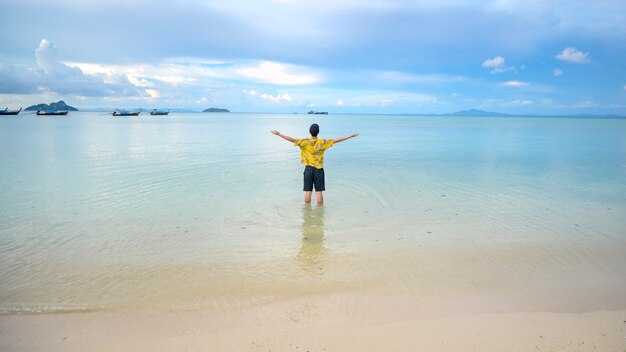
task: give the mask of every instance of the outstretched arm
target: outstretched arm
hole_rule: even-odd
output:
[[[283,135],[279,132],[275,130],[272,130],[271,133],[280,137],[290,142],[294,143],[295,141],[295,139],[291,137],[284,135]]]
[[[334,143],[338,143],[355,137],[359,135],[358,133],[354,133],[350,135],[345,137],[338,138],[334,140]]]

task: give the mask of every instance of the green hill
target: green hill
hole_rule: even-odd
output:
[[[50,105],[43,103],[39,104],[30,106],[25,109],[25,111],[47,110],[58,111],[68,110],[71,111],[79,111],[76,108],[68,105],[63,101],[62,100],[55,103],[54,102],[49,104]]]
[[[231,112],[227,109],[215,108],[210,108],[203,110],[203,112]]]

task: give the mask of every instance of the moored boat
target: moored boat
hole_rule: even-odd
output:
[[[170,111],[169,109],[166,111],[154,109],[150,112],[150,115],[168,115]]]
[[[142,110],[135,111],[123,110],[117,109],[113,111],[112,115],[115,116],[138,116],[141,112]]]
[[[21,106],[19,110],[10,110],[7,108],[3,109],[5,110],[0,110],[0,115],[18,115],[21,111],[22,109]]]
[[[61,111],[57,110],[37,110],[36,115],[40,115],[41,116],[45,115],[58,116],[64,116],[68,114],[69,112],[69,110],[65,110]]]

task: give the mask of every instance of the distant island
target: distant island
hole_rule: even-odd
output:
[[[438,116],[444,116],[487,117],[551,117],[574,118],[618,118],[620,119],[625,117],[620,115],[614,114],[574,114],[562,115],[540,114],[512,114],[496,112],[487,111],[475,109],[470,109],[451,113],[435,114]]]
[[[231,112],[227,109],[217,108],[209,108],[202,111],[204,112],[208,112],[212,113],[217,112]]]
[[[505,113],[493,112],[475,109],[469,109],[471,110],[458,111],[458,112],[443,114],[441,115],[454,116],[478,116],[482,117],[503,116],[515,116],[510,114]]]
[[[25,111],[35,111],[39,110],[54,111],[63,111],[67,110],[72,111],[78,111],[78,109],[74,107],[68,105],[63,101],[62,100],[55,103],[54,102],[49,104],[50,105],[43,103],[39,104],[30,106],[25,109]]]

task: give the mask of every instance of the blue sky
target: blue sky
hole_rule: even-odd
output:
[[[456,0],[444,1],[269,0],[221,1],[206,0],[166,1],[4,0],[0,19],[4,27],[0,34],[0,106],[12,108],[62,99],[78,108],[167,107],[199,110],[209,107],[222,107],[237,111],[286,112],[316,110],[353,113],[442,113],[474,108],[513,113],[609,113],[626,114],[626,2],[622,0],[571,1],[507,0],[481,1]]]

